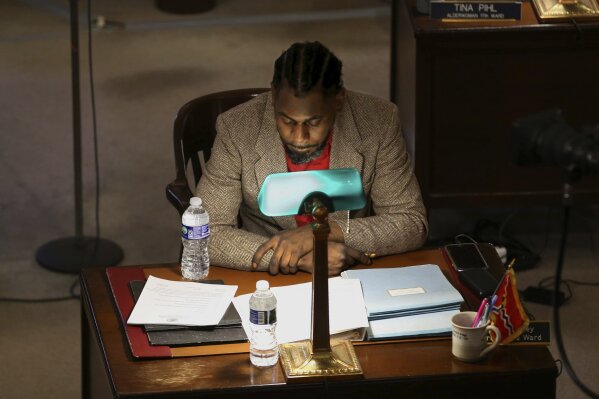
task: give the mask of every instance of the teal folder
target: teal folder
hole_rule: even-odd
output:
[[[343,271],[342,277],[360,279],[369,320],[378,320],[404,316],[415,316],[422,314],[441,312],[446,312],[458,309],[463,301],[463,297],[450,283],[437,265],[430,264],[406,267],[351,270]]]

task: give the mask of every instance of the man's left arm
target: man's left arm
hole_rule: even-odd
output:
[[[393,107],[393,112],[388,125],[382,130],[370,194],[375,215],[370,217],[350,219],[348,229],[347,222],[342,220],[338,222],[344,234],[345,245],[366,253],[373,253],[377,256],[404,252],[418,248],[424,244],[427,236],[428,227],[426,217],[426,212],[410,158],[407,152],[404,138],[401,132],[397,107]]]

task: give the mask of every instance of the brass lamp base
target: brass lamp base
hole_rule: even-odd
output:
[[[596,0],[532,0],[535,10],[542,22],[549,22],[562,20],[581,19],[587,20],[594,19],[599,19],[599,6]]]
[[[356,355],[353,346],[349,340],[333,340],[331,343],[331,351],[312,353],[312,346],[310,341],[304,341],[280,345],[280,357],[287,382],[305,382],[321,380],[325,378],[346,379],[354,379],[363,377],[363,372]]]

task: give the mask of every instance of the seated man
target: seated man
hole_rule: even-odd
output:
[[[320,42],[295,43],[276,60],[271,90],[220,115],[217,121],[217,134],[210,159],[198,186],[198,195],[209,213],[211,223],[210,256],[212,264],[248,270],[267,270],[272,274],[312,270],[313,237],[308,216],[266,217],[258,208],[257,195],[266,177],[272,173],[355,167],[360,172],[369,207],[356,211],[339,211],[329,215],[331,231],[329,238],[329,275],[336,275],[349,266],[370,263],[370,257],[397,253],[418,248],[425,242],[427,231],[426,216],[419,189],[400,129],[397,106],[389,102],[369,95],[344,90],[341,76],[342,62]],[[238,215],[242,224],[238,228]]]

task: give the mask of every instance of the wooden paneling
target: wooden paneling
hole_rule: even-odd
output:
[[[562,173],[558,167],[541,166],[519,167],[512,163],[511,123],[517,119],[551,108],[562,109],[567,122],[574,127],[599,123],[599,23],[579,23],[579,29],[570,24],[538,24],[529,3],[523,3],[523,21],[499,22],[444,23],[416,13],[413,0],[399,1],[393,18],[397,33],[394,43],[397,60],[397,87],[392,88],[393,97],[399,105],[405,135],[415,162],[415,170],[428,207],[459,206],[488,206],[558,204],[561,197]],[[577,199],[590,201],[599,201],[599,180],[588,177],[575,185]]]

